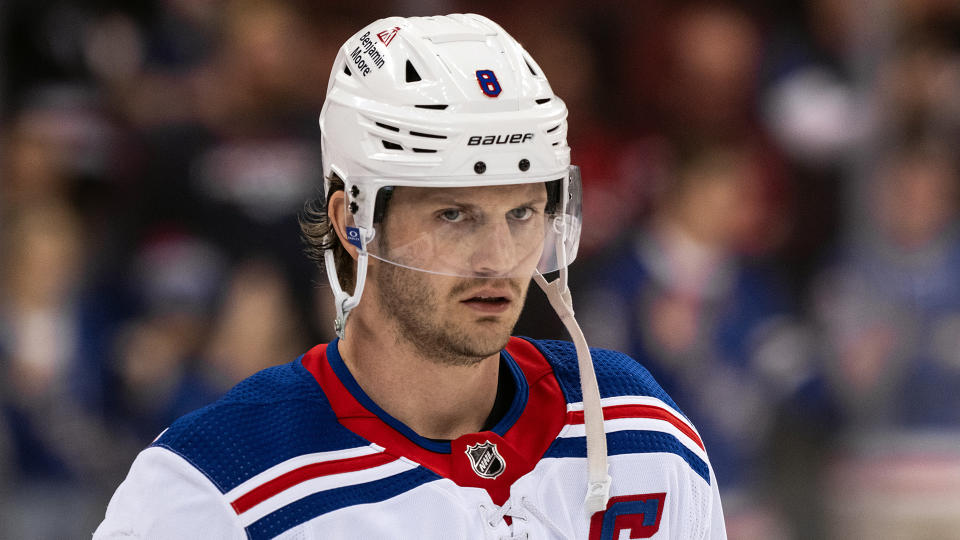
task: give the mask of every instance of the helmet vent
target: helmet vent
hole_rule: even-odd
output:
[[[420,132],[410,131],[410,135],[415,136],[428,138],[441,139],[447,139],[447,136],[441,135],[424,133]]]
[[[413,152],[418,153],[436,153],[437,151],[438,150],[434,149],[414,148],[412,148]]]
[[[392,150],[403,150],[403,147],[399,144],[384,140],[381,140],[382,144],[385,149]]]
[[[536,104],[541,105],[549,102],[553,99],[551,98],[541,98],[535,100]]]
[[[528,68],[533,76],[539,76],[537,72],[534,69],[529,60],[525,58],[525,62]]]
[[[406,62],[406,82],[409,83],[421,81],[422,79],[421,77],[411,62],[408,59]]]
[[[427,109],[434,110],[445,110],[449,106],[445,104],[420,104],[418,105],[413,105],[417,108]]]
[[[546,131],[547,133],[551,133],[557,130],[560,126],[560,124],[557,124],[557,125],[551,128]]]
[[[396,132],[398,132],[401,130],[397,127],[385,124],[376,121],[376,125],[382,128]]]
[[[349,67],[345,65],[344,68],[344,72],[347,76],[351,76],[352,75],[350,69],[349,71]]]

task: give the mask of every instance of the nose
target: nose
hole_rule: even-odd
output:
[[[471,268],[475,275],[482,277],[506,277],[518,265],[516,240],[506,219],[501,219],[488,223],[474,234],[471,240],[474,244],[470,258]]]

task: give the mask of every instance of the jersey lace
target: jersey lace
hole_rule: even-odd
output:
[[[480,507],[483,518],[491,528],[496,527],[498,523],[506,517],[511,517],[510,536],[501,536],[499,540],[510,540],[529,539],[530,535],[525,525],[532,517],[550,529],[556,539],[573,540],[527,497],[521,497],[518,504],[512,497],[503,506],[490,508],[484,505]]]

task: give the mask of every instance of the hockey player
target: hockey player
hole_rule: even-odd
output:
[[[539,538],[600,539],[643,538],[714,539],[726,537],[716,481],[700,436],[676,405],[639,364],[619,352],[589,350],[573,316],[566,267],[576,257],[580,228],[580,181],[566,142],[566,108],[529,54],[498,25],[479,15],[379,20],[350,38],[338,52],[320,116],[326,195],[303,220],[305,237],[323,261],[336,299],[338,340],[316,347],[292,363],[267,369],[239,384],[220,401],[179,419],[139,456],[113,498],[95,538]],[[545,291],[575,343],[535,341],[511,336],[532,277]]]

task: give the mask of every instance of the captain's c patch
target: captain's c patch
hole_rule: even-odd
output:
[[[602,512],[595,513],[591,519],[589,535],[589,540],[611,540],[651,538],[659,530],[666,496],[666,492],[650,494],[618,496],[610,498],[606,509]]]

